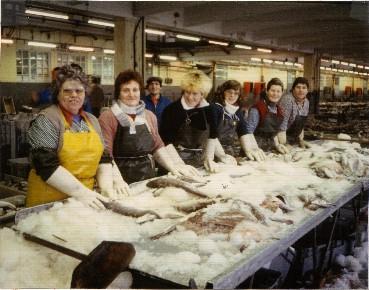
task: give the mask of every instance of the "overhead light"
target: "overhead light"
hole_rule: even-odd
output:
[[[261,62],[261,59],[260,58],[256,58],[252,57],[251,60],[252,61]]]
[[[356,70],[354,73],[355,74],[357,74],[355,75],[359,74]]]
[[[350,71],[346,70],[343,70],[343,72],[348,73]]]
[[[273,63],[273,60],[267,59],[263,59],[264,64],[265,63],[269,63],[269,64]]]
[[[302,67],[302,64],[298,63],[294,63],[294,66],[298,67]]]
[[[149,34],[160,35],[165,35],[165,32],[163,31],[152,29],[145,29],[145,32]]]
[[[90,24],[100,25],[101,26],[114,27],[115,25],[114,23],[100,20],[93,19],[89,19],[88,22]]]
[[[57,46],[57,45],[52,43],[36,42],[32,41],[28,41],[28,43],[26,43],[30,46],[45,47],[52,48],[56,48]]]
[[[326,68],[322,66],[321,65],[320,70],[325,70]]]
[[[343,70],[342,69],[338,69],[338,72],[343,72]]]
[[[200,41],[200,38],[198,37],[191,36],[179,34],[177,34],[176,37],[180,39],[183,39],[192,41],[196,41],[196,42]]]
[[[357,65],[357,68],[363,69],[363,65]]]
[[[8,44],[12,44],[15,42],[11,39],[6,39],[2,38],[1,41],[1,43]]]
[[[333,68],[332,67],[332,71],[337,72],[337,69]]]
[[[229,43],[225,42],[216,41],[212,40],[208,40],[209,43],[212,44],[224,46],[228,46]]]
[[[272,50],[263,48],[257,48],[257,51],[262,52],[268,53],[272,53]]]
[[[328,67],[326,69],[327,71],[331,71],[332,69]]]
[[[153,54],[147,53],[145,53],[145,57],[148,58],[149,58],[153,57]]]
[[[363,67],[367,70],[369,70],[369,67],[367,66]]]
[[[106,54],[115,54],[115,50],[109,49],[103,49],[103,52]]]
[[[273,62],[276,64],[283,65],[284,64],[283,61],[277,61],[277,60]]]
[[[65,14],[58,13],[46,11],[37,10],[33,9],[26,9],[25,12],[27,14],[35,15],[39,16],[43,16],[48,17],[62,19],[68,20],[69,18],[69,16]]]
[[[332,60],[332,64],[339,64],[341,62],[337,60]]]
[[[287,61],[283,63],[288,66],[293,66],[293,64],[294,63],[290,62]]]
[[[250,50],[253,48],[250,46],[237,44],[236,43],[235,48],[243,49]]]
[[[159,55],[159,59],[166,60],[175,60],[173,61],[177,60],[177,57],[173,56],[163,55]]]
[[[354,67],[356,67],[356,64],[352,63],[349,63],[349,66]]]
[[[329,60],[325,59],[321,59],[321,62],[331,62]]]
[[[346,65],[347,67],[348,63],[346,62],[342,62],[341,60],[341,65]]]
[[[69,46],[68,49],[70,50],[83,51],[90,52],[94,51],[94,48],[89,47],[73,46]]]

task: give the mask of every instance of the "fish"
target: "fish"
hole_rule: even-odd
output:
[[[146,184],[147,187],[152,188],[157,188],[174,187],[181,188],[185,190],[187,192],[201,197],[205,197],[205,198],[209,197],[207,194],[187,183],[183,181],[174,178],[166,177],[159,177],[161,178],[154,179],[150,181]]]
[[[145,215],[150,214],[155,216],[159,219],[161,219],[161,216],[156,212],[152,210],[146,210],[127,206],[123,205],[120,203],[115,201],[111,201],[107,202],[101,201],[107,209],[109,209],[116,213],[127,216],[134,217],[141,217]]]
[[[16,210],[16,206],[13,204],[9,202],[0,200],[0,208],[9,208],[15,210]]]
[[[174,207],[178,210],[183,212],[188,213],[201,209],[215,203],[217,201],[214,199],[195,199],[197,200],[184,201],[186,202],[177,203]]]
[[[238,202],[242,203],[246,205],[250,208],[251,212],[257,219],[259,221],[263,224],[266,225],[268,225],[266,217],[260,210],[258,207],[249,202],[238,199],[233,200],[237,203]]]

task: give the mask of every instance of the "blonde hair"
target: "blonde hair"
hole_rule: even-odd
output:
[[[212,80],[201,71],[194,71],[186,74],[183,78],[181,84],[181,89],[184,91],[201,91],[205,99],[212,87]]]

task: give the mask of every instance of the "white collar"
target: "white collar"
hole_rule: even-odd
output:
[[[189,106],[186,102],[183,96],[181,98],[181,103],[184,109],[187,110],[193,109],[196,108],[200,108],[204,107],[209,106],[209,103],[203,98],[198,106],[194,107]]]
[[[239,108],[239,106],[238,105],[234,105],[230,104],[229,103],[225,101],[225,107],[224,107],[226,111],[230,114],[234,115]]]

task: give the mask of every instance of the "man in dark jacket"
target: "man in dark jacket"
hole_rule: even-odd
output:
[[[149,92],[149,94],[143,98],[144,101],[147,109],[151,111],[156,115],[158,122],[158,126],[160,126],[162,112],[171,102],[172,101],[161,95],[162,78],[158,77],[150,77],[147,81],[147,89]]]

